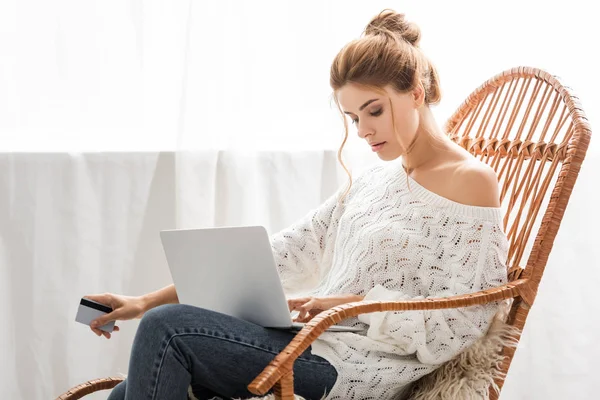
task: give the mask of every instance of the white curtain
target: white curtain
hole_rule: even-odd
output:
[[[589,111],[598,109],[597,50],[592,38],[600,35],[592,3],[581,0],[563,2],[506,0],[493,2],[467,1],[306,1],[302,3],[258,0],[187,1],[143,0],[1,0],[0,11],[0,149],[29,151],[198,150],[233,148],[250,149],[337,149],[342,136],[341,118],[330,98],[329,68],[334,55],[347,42],[358,37],[369,19],[387,6],[404,12],[422,28],[422,48],[440,71],[444,100],[434,111],[442,122],[475,87],[499,71],[522,64],[544,68],[568,82],[578,93]],[[348,147],[359,146],[358,140],[352,140]]]
[[[73,319],[81,295],[104,291],[138,295],[171,283],[158,235],[161,228],[261,224],[272,232],[294,222],[345,182],[345,174],[337,164],[336,151],[343,133],[340,117],[330,100],[329,65],[337,50],[359,34],[370,18],[387,6],[404,12],[423,29],[422,47],[439,69],[445,100],[433,110],[441,124],[473,89],[497,72],[518,65],[538,66],[558,75],[577,92],[594,128],[600,108],[597,51],[592,38],[600,36],[592,3],[531,1],[471,2],[310,1],[301,3],[268,1],[174,1],[0,0],[0,316],[0,398],[50,399],[78,382],[125,372],[137,322],[127,322],[111,341],[98,338]],[[600,249],[597,173],[600,168],[600,146],[593,140],[558,236],[540,290],[504,388],[502,399],[593,399],[595,391],[595,360],[600,359],[600,347],[594,342],[600,325],[600,307],[594,294],[599,282]],[[376,159],[352,132],[345,158],[355,173]],[[106,392],[91,398],[106,398]]]
[[[148,153],[46,154],[0,154],[0,309],[4,318],[0,330],[0,393],[2,398],[25,399],[44,399],[56,395],[77,383],[125,371],[137,321],[122,323],[123,331],[107,342],[91,333],[88,328],[73,321],[79,300],[83,295],[107,291],[126,294],[139,295],[172,283],[157,232],[163,229],[261,224],[273,233],[296,220],[330,196],[346,180],[343,171],[337,165],[336,153],[331,151],[265,152],[232,152],[209,151],[189,153]]]

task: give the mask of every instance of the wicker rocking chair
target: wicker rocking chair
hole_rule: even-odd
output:
[[[451,139],[494,168],[501,186],[501,201],[505,212],[504,227],[510,242],[508,265],[509,284],[476,293],[445,298],[389,302],[358,302],[335,307],[316,316],[292,341],[248,386],[250,392],[263,396],[272,389],[277,399],[286,400],[294,399],[293,364],[296,358],[330,326],[360,314],[382,311],[426,310],[464,307],[512,299],[507,323],[521,331],[535,298],[550,252],[591,138],[591,129],[577,98],[555,77],[539,69],[519,66],[499,74],[484,83],[471,94],[446,123],[445,130]],[[73,400],[98,390],[114,388],[123,378],[106,378],[88,382],[72,389],[56,399]],[[502,351],[505,357],[500,369],[504,374],[508,371],[515,351],[515,347],[505,347]],[[490,391],[492,399],[498,399],[499,393]],[[496,383],[501,389],[504,379],[499,378]],[[532,244],[529,238],[535,230],[535,239]]]

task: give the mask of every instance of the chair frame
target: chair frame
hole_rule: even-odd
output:
[[[389,311],[431,310],[466,307],[511,299],[512,303],[507,323],[522,332],[530,309],[534,302],[544,270],[564,213],[587,150],[591,136],[591,130],[577,97],[555,77],[540,69],[528,67],[517,67],[503,72],[486,81],[468,97],[446,123],[445,129],[451,139],[475,155],[502,158],[534,158],[543,162],[549,161],[556,167],[562,163],[525,268],[518,266],[523,246],[531,232],[531,227],[513,239],[511,249],[520,244],[517,255],[513,250],[510,256],[517,263],[509,268],[509,284],[475,293],[443,298],[431,298],[416,300],[382,302],[378,301],[366,301],[344,304],[325,311],[314,317],[248,386],[249,391],[257,395],[265,395],[272,389],[277,400],[294,400],[293,366],[296,359],[329,327],[351,317],[366,313]],[[571,120],[570,137],[561,144],[517,140],[486,138],[479,134],[475,138],[457,134],[458,129],[465,124],[472,123],[473,115],[479,114],[488,95],[492,94],[501,86],[508,82],[520,78],[544,83],[553,89],[564,105]],[[110,389],[118,384],[123,378],[105,378],[84,383],[59,396],[57,400],[74,400],[97,390]],[[516,349],[512,347],[506,347],[501,350],[505,356],[500,368],[503,377],[497,379],[496,383],[501,390],[504,383],[504,377],[510,366]],[[538,203],[529,216],[536,220],[539,209]],[[496,400],[500,393],[491,390],[491,399]],[[503,188],[502,197],[508,193]],[[515,340],[521,339],[519,334]]]

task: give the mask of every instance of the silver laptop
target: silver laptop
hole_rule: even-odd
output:
[[[180,303],[200,307],[232,316],[269,328],[300,329],[305,325],[293,321],[276,267],[267,230],[261,226],[244,226],[197,229],[164,230],[159,232],[167,260]],[[342,332],[359,332],[362,328],[336,325],[327,330]]]

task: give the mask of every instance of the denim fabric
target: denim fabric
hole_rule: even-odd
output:
[[[141,320],[133,343],[127,379],[110,392],[109,400],[135,399],[186,400],[188,386],[192,385],[194,393],[198,399],[211,399],[216,396],[226,399],[233,398],[249,398],[255,396],[247,390],[247,386],[264,368],[295,336],[294,332],[266,328],[223,314],[191,306],[178,304],[159,306],[147,312]],[[335,369],[325,359],[310,354],[310,348],[297,359],[294,368],[295,392],[308,399],[319,399],[334,386],[337,376]]]

